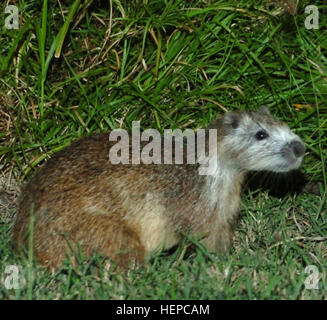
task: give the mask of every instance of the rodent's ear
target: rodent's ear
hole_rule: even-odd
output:
[[[238,128],[240,120],[240,114],[236,112],[229,112],[225,114],[224,119],[224,125],[230,127],[234,129]]]
[[[259,113],[270,116],[271,115],[269,110],[267,106],[268,105],[262,105],[258,110]]]

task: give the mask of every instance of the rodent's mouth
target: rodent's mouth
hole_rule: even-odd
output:
[[[287,161],[284,156],[284,163],[280,164],[282,165],[277,166],[275,172],[286,172],[297,169],[299,168],[302,162],[303,158],[303,156],[301,157],[295,158],[297,157],[288,157]]]

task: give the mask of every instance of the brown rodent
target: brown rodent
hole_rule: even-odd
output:
[[[143,262],[152,253],[160,249],[169,249],[181,241],[183,231],[193,235],[202,235],[202,242],[213,252],[226,250],[230,246],[234,222],[238,212],[242,183],[247,170],[265,170],[277,172],[285,172],[299,167],[305,152],[305,146],[298,136],[291,132],[287,125],[273,118],[265,106],[254,112],[230,112],[211,123],[207,129],[216,129],[217,156],[211,175],[199,175],[199,164],[113,164],[109,161],[108,150],[117,142],[109,141],[107,133],[94,135],[81,139],[52,157],[35,175],[25,187],[22,193],[13,233],[16,248],[28,245],[30,225],[30,217],[33,216],[33,245],[34,253],[40,263],[49,269],[58,269],[67,255],[73,257],[72,250],[79,248],[87,258],[97,252],[115,260],[120,267],[128,267],[131,261]]]

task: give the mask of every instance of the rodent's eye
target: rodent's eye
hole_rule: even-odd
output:
[[[258,131],[255,135],[255,138],[258,140],[262,140],[268,138],[269,136],[267,132],[263,130]]]

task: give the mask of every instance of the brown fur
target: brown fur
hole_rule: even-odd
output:
[[[17,248],[28,245],[28,239],[31,213],[34,217],[33,234],[33,250],[40,263],[49,269],[60,267],[66,255],[73,257],[72,251],[81,248],[85,256],[90,256],[96,252],[113,259],[122,267],[127,267],[132,259],[142,263],[153,252],[162,249],[169,249],[181,240],[181,231],[196,235],[203,235],[203,240],[211,251],[224,251],[230,246],[233,226],[238,210],[242,183],[245,170],[236,170],[229,183],[221,180],[218,185],[214,177],[198,175],[198,165],[157,165],[153,164],[129,165],[122,164],[114,165],[109,162],[109,148],[116,142],[109,142],[108,133],[83,138],[55,155],[41,168],[23,190],[13,234]],[[222,119],[212,123],[211,127],[218,128],[218,143],[227,135],[229,129],[222,124]]]

